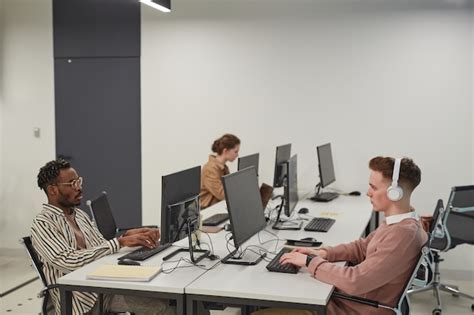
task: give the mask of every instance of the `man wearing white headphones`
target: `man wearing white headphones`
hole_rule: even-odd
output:
[[[314,250],[306,248],[299,248],[291,253],[283,255],[280,261],[284,263],[289,263],[302,267],[307,267],[311,275],[321,281],[334,285],[337,291],[378,301],[387,305],[395,305],[417,261],[422,247],[427,242],[427,235],[422,228],[417,216],[410,206],[411,193],[419,185],[421,178],[420,168],[409,158],[395,159],[388,157],[375,157],[369,161],[370,174],[368,194],[374,211],[385,213],[385,221],[367,237],[346,244]],[[346,300],[332,298],[328,304],[327,315],[340,314],[391,314],[392,311],[371,307]],[[337,261],[350,261],[352,266],[342,266],[333,264]]]

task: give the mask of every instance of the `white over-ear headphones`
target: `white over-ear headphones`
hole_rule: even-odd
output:
[[[401,200],[404,194],[402,187],[399,186],[398,183],[399,176],[401,163],[402,159],[400,158],[396,158],[394,164],[393,174],[392,178],[392,182],[391,186],[389,186],[387,190],[387,194],[388,198],[392,201],[397,201]]]

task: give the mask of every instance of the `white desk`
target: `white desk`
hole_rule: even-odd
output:
[[[333,286],[321,282],[310,277],[306,268],[302,268],[296,275],[270,272],[266,270],[267,262],[263,261],[254,266],[221,265],[201,276],[185,288],[188,315],[195,315],[196,303],[201,301],[222,303],[236,305],[246,305],[300,308],[317,310],[318,315],[326,313],[326,305],[332,293]],[[296,239],[311,236],[323,242],[323,246],[349,242],[360,237],[364,232],[372,214],[371,207],[366,197],[357,197],[341,196],[329,203],[318,203],[308,200],[302,200],[296,205],[295,212],[304,206],[309,209],[308,216],[328,216],[336,219],[335,223],[327,233],[317,232],[307,232],[302,229],[298,231],[272,230],[270,226],[266,228],[281,238],[291,238]],[[222,242],[224,231],[212,236],[216,254],[222,257],[227,254],[227,250]],[[244,244],[244,248],[250,244],[258,244],[258,238],[254,236]],[[260,232],[260,237],[262,241],[274,238],[268,233]],[[209,211],[209,215],[215,212],[223,211],[223,206],[219,204]],[[269,248],[275,245],[270,243],[265,246]],[[283,245],[281,241],[279,248]]]
[[[149,282],[112,281],[90,280],[86,279],[87,274],[102,265],[107,264],[117,264],[117,258],[132,250],[131,248],[124,248],[118,253],[104,257],[60,278],[57,283],[60,285],[61,297],[61,314],[72,314],[72,291],[84,291],[109,294],[117,294],[137,296],[144,296],[176,300],[177,308],[177,314],[184,314],[184,288],[197,278],[206,272],[206,270],[195,266],[187,268],[177,269],[171,273],[167,274],[162,272]],[[163,261],[162,258],[178,247],[173,246],[141,263],[144,265],[162,265]],[[211,261],[207,259],[199,262],[209,268],[216,264],[219,261]],[[181,257],[189,258],[189,254],[183,252],[172,258],[173,262]],[[171,268],[177,263],[166,263],[162,266],[164,270]],[[186,247],[187,238],[177,243]],[[181,262],[185,266],[187,263]]]
[[[123,255],[125,251],[121,252],[98,260],[63,277],[58,280],[61,293],[61,314],[72,314],[72,291],[80,291],[153,297],[177,300],[177,315],[195,314],[197,302],[204,301],[225,303],[235,305],[254,305],[314,309],[318,311],[318,315],[325,314],[326,305],[334,287],[311,278],[304,267],[297,275],[268,272],[265,267],[267,263],[263,260],[257,266],[220,265],[209,271],[196,267],[179,269],[169,274],[161,273],[150,282],[129,282],[86,280],[86,274],[101,265],[116,262],[117,257]],[[299,231],[277,231],[267,227],[266,229],[282,238],[301,238],[311,236],[323,242],[323,245],[333,245],[351,241],[360,237],[371,217],[371,207],[366,197],[354,197],[342,196],[328,203],[317,203],[307,200],[300,201],[294,211],[306,206],[310,211],[307,216],[328,216],[334,218],[336,222],[327,233]],[[216,254],[223,258],[228,253],[225,244],[226,230],[215,234],[210,234]],[[203,219],[215,213],[227,212],[225,202],[222,202],[202,211]],[[145,261],[142,265],[161,265],[163,257],[172,251],[173,247]],[[200,262],[209,268],[219,262],[206,259]],[[267,240],[275,237],[260,231],[260,239]],[[258,239],[255,235],[248,243],[258,244]],[[209,242],[206,235],[201,235],[202,242]],[[186,246],[187,238],[177,243]],[[274,243],[270,243],[265,246],[270,249]],[[173,264],[165,264],[165,269]],[[284,244],[280,241],[279,248]],[[304,221],[304,226],[309,221]]]

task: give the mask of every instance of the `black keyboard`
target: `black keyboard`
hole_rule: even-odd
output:
[[[283,247],[277,255],[268,263],[266,267],[268,271],[275,272],[288,273],[295,274],[298,272],[299,268],[294,265],[290,264],[280,264],[279,261],[281,257],[283,254],[291,252],[292,250],[291,248]]]
[[[138,261],[142,261],[150,257],[155,255],[168,248],[173,244],[169,243],[168,244],[160,245],[154,248],[150,248],[144,247],[138,249],[118,258],[118,260],[127,259],[135,260]]]
[[[314,217],[305,227],[304,230],[306,231],[323,232],[327,232],[335,222],[335,219],[318,217]]]
[[[316,201],[323,202],[327,202],[332,200],[338,197],[339,195],[338,193],[324,192],[322,193],[320,193],[310,198],[311,200]]]
[[[219,213],[211,216],[203,221],[203,226],[216,226],[225,221],[228,220],[229,216],[228,213]]]

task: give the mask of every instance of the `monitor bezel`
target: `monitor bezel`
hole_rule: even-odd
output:
[[[282,175],[283,171],[284,164],[291,158],[291,143],[287,143],[289,144],[281,145],[276,147],[275,158],[274,172],[273,187],[278,188],[278,187],[282,187],[284,183],[284,175]],[[289,152],[288,157],[287,159],[282,159],[279,155],[279,153],[284,152],[283,149],[285,148],[289,148]]]
[[[259,180],[255,181],[256,186],[255,186],[259,201],[260,201],[261,210],[259,212],[256,208],[256,214],[260,213],[263,219],[261,225],[258,230],[256,230],[253,234],[249,235],[245,238],[241,239],[236,238],[235,232],[235,228],[234,221],[235,223],[234,215],[236,215],[232,209],[232,205],[228,203],[228,196],[229,192],[228,192],[226,187],[225,180],[228,180],[230,178],[241,175],[244,172],[254,172],[256,176],[256,171],[254,166],[252,166],[222,177],[222,182],[224,187],[225,197],[230,223],[232,236],[234,243],[235,248],[237,249],[254,235],[266,227],[266,223],[264,215],[264,211],[258,186],[258,181]]]
[[[327,143],[316,147],[317,151],[318,163],[319,177],[321,188],[327,187],[329,185],[335,182],[336,179],[334,167],[334,159],[333,159],[331,143]],[[329,147],[330,155],[331,153],[332,168],[333,178],[332,180],[328,182],[324,182],[323,177],[321,163],[320,150],[322,150],[327,147]]]

